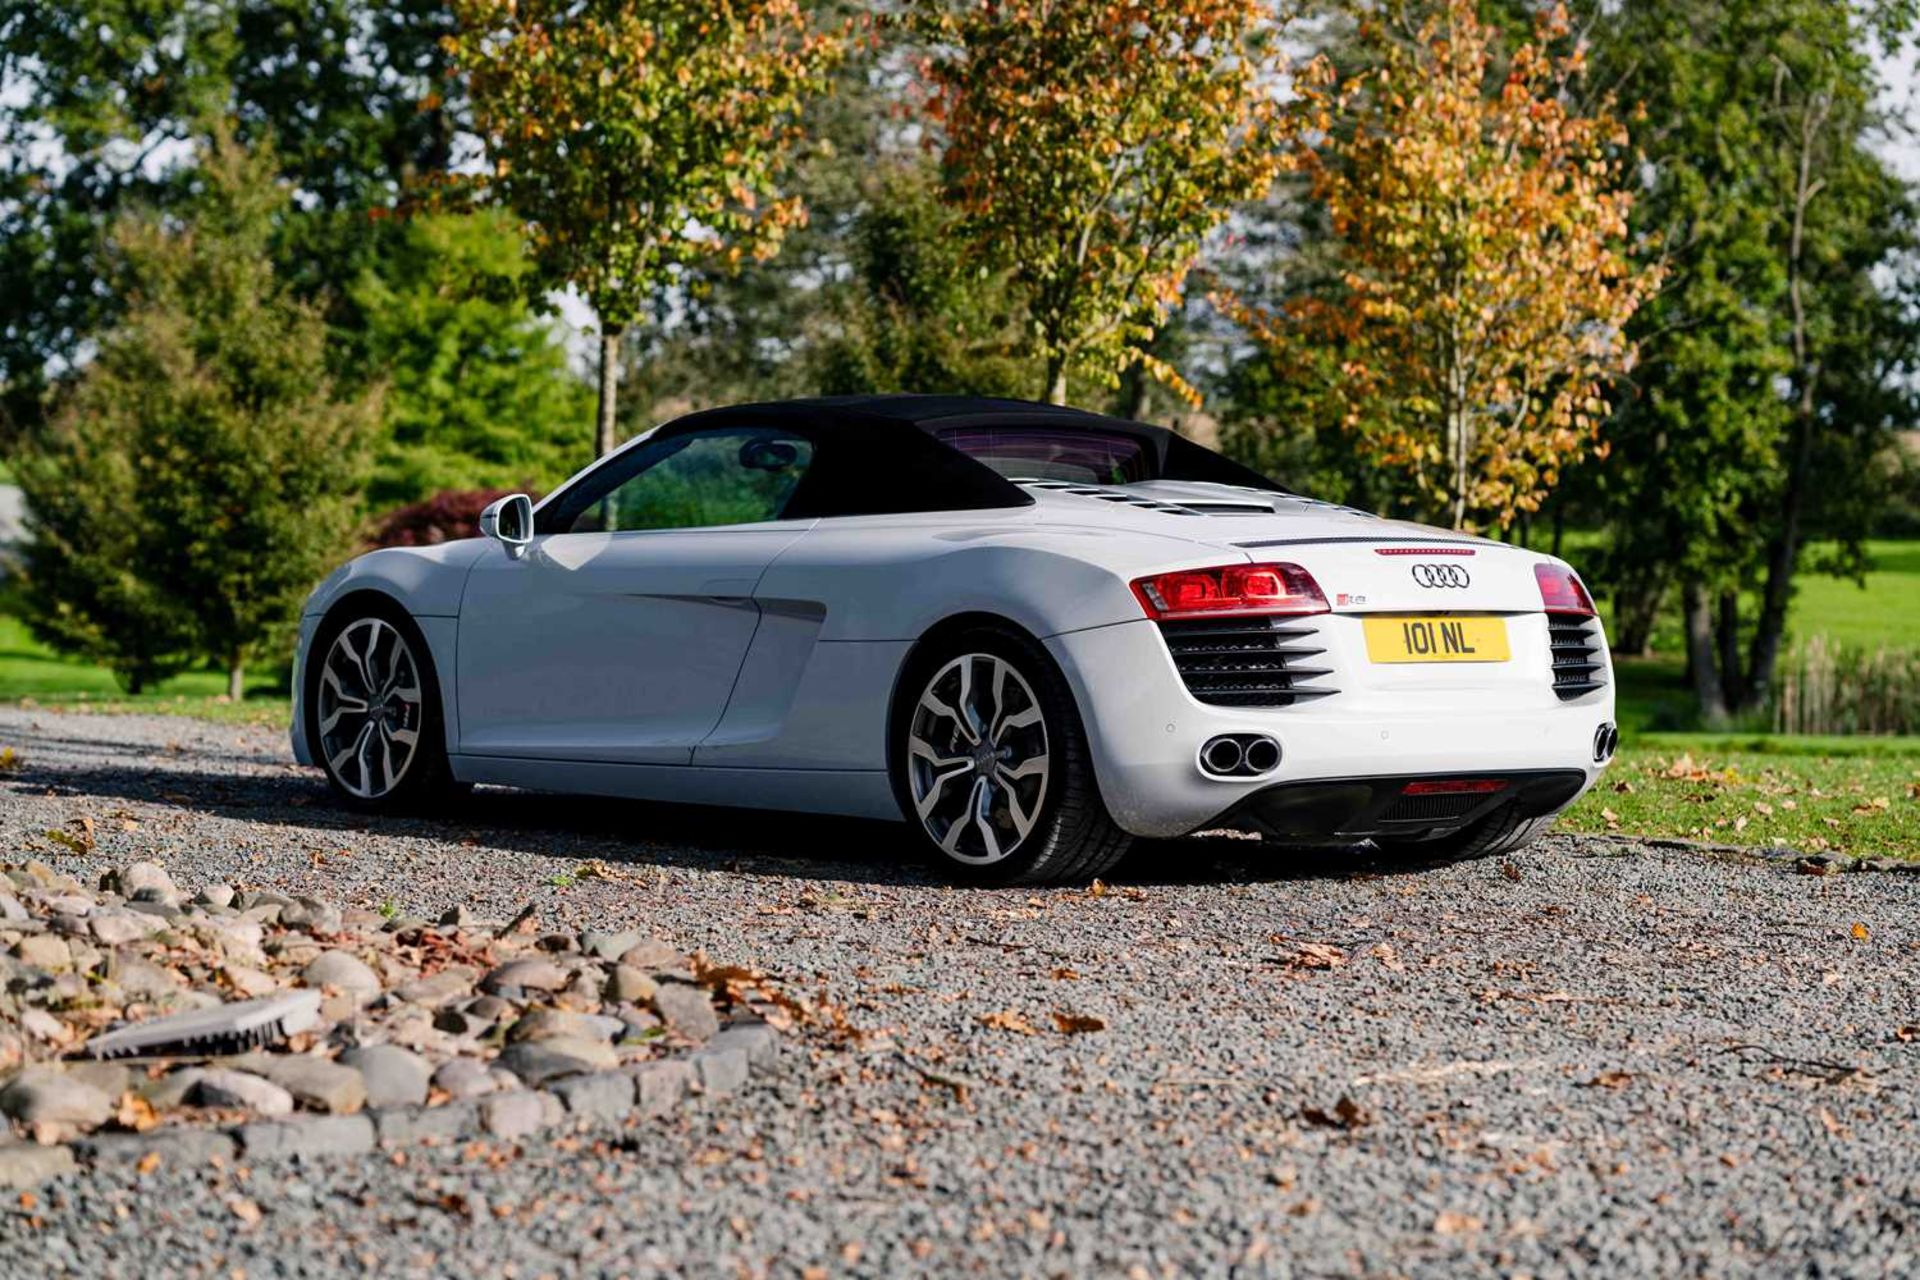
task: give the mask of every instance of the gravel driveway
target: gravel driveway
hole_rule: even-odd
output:
[[[976,1275],[1913,1274],[1920,1265],[1920,875],[1815,876],[1608,839],[1556,837],[1512,860],[1414,867],[1219,838],[1148,846],[1104,891],[956,891],[898,864],[887,827],[482,792],[444,821],[365,821],[333,807],[316,776],[291,767],[279,734],[165,719],[87,717],[6,709],[0,739],[20,760],[0,781],[0,857],[35,855],[73,872],[157,856],[184,885],[217,878],[432,914],[459,902],[501,916],[532,900],[553,924],[645,924],[720,959],[754,963],[843,1008],[852,1030],[801,1037],[770,1081],[683,1118],[603,1139],[469,1147],[295,1168],[165,1171],[51,1183],[30,1203],[0,1205],[0,1273],[336,1275],[365,1269],[457,1275]],[[82,857],[39,834],[91,817],[99,847]],[[594,858],[614,877],[578,874]]]

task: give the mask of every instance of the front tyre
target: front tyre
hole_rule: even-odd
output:
[[[1083,728],[1069,688],[1044,649],[1020,634],[983,626],[962,633],[918,656],[903,680],[890,751],[896,795],[926,854],[950,875],[974,883],[1006,885],[1086,881],[1108,870],[1124,855],[1131,838],[1114,824],[1100,799]]]
[[[455,788],[446,757],[444,724],[435,672],[424,638],[401,609],[371,602],[347,607],[324,622],[310,650],[316,659],[307,682],[306,706],[314,752],[337,795],[357,809],[398,812],[440,799]]]

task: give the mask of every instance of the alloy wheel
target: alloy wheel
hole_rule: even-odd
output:
[[[907,737],[908,787],[914,810],[927,833],[947,856],[970,864],[987,865],[1010,857],[1031,834],[1045,801],[1050,771],[1049,744],[1044,716],[1032,686],[1009,661],[990,653],[969,653],[944,664],[929,679],[914,710]]]
[[[404,779],[416,753],[424,714],[424,697],[419,665],[405,637],[393,625],[379,618],[361,618],[343,629],[331,644],[320,672],[317,705],[319,738],[327,767],[341,787],[357,798],[373,800],[391,793]]]

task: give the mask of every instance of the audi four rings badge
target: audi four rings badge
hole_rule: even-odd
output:
[[[1418,563],[1411,566],[1411,573],[1416,584],[1428,588],[1467,588],[1470,584],[1470,574],[1459,565],[1439,563]]]

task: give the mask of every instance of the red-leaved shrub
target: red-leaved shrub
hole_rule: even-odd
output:
[[[478,520],[485,507],[513,490],[448,490],[440,493],[425,501],[397,508],[376,518],[369,542],[370,547],[377,548],[436,545],[447,541],[478,536]]]

